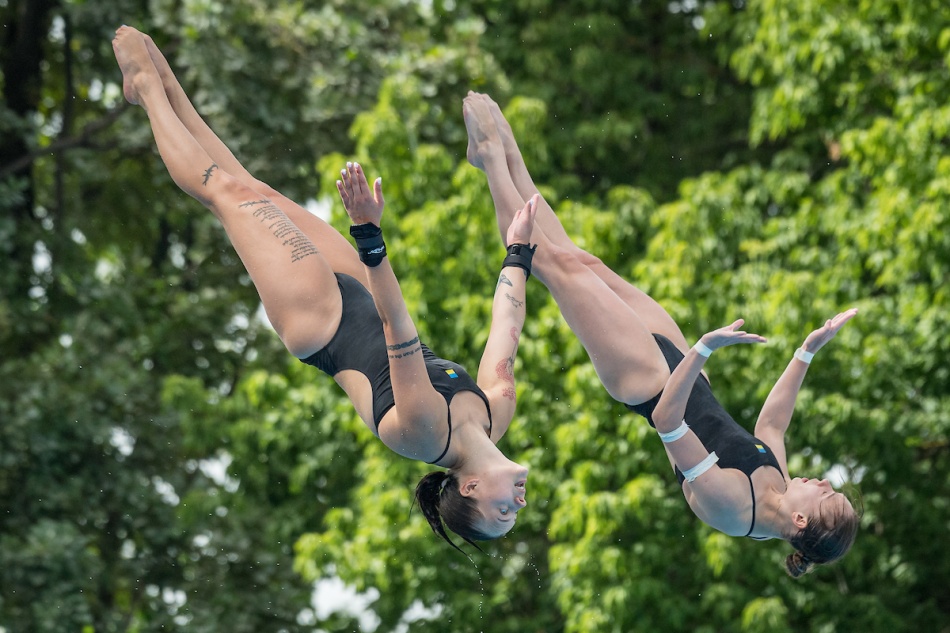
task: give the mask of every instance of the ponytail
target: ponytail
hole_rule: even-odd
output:
[[[786,572],[793,578],[798,578],[812,570],[815,564],[806,555],[799,551],[793,553],[788,555],[785,560]]]
[[[462,496],[459,490],[459,479],[449,472],[435,471],[429,473],[422,478],[415,489],[415,497],[425,518],[433,532],[464,554],[463,550],[451,539],[445,529],[446,526],[478,550],[482,551],[474,541],[479,540],[487,540],[491,537],[475,527],[475,523],[480,515],[476,502],[473,498]]]

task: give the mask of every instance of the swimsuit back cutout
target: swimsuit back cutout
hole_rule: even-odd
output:
[[[387,412],[395,406],[386,343],[382,325],[371,294],[354,278],[338,272],[336,275],[343,301],[343,309],[339,327],[327,346],[302,361],[319,369],[332,376],[343,370],[355,370],[366,376],[370,383],[373,397],[373,416],[376,429]],[[488,399],[472,377],[458,364],[438,357],[422,344],[423,356],[430,381],[435,389],[445,398],[448,408],[455,394],[462,391],[471,391],[477,394],[485,404],[489,421],[489,436],[491,432],[491,412]],[[437,463],[448,451],[452,429],[450,410],[447,415],[448,427],[447,444],[441,455],[430,463]]]
[[[781,473],[781,468],[770,447],[739,425],[717,401],[705,377],[700,375],[696,380],[687,401],[685,421],[710,453],[715,451],[719,459],[718,464],[719,468],[731,468],[743,472],[749,480],[753,506],[752,524],[746,536],[751,535],[755,524],[755,496],[751,476],[754,471],[763,466],[773,467]],[[684,358],[684,354],[667,338],[658,334],[653,334],[657,344],[663,353],[672,372]],[[643,416],[653,426],[652,414],[663,391],[640,405],[625,405],[631,410]],[[676,466],[675,471],[681,485],[685,480],[680,469]]]

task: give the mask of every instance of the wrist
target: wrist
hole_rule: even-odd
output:
[[[804,346],[795,350],[794,357],[800,361],[806,364],[810,364],[816,353],[806,351]]]
[[[507,254],[502,265],[502,269],[509,266],[521,268],[525,273],[526,279],[530,277],[533,257],[538,245],[532,246],[525,244],[510,244],[507,248]]]
[[[385,243],[383,239],[381,228],[371,223],[365,223],[350,226],[350,235],[355,239],[360,259],[367,267],[377,267],[387,255]]]
[[[696,342],[692,348],[695,351],[701,356],[705,358],[709,358],[714,350],[708,346],[700,339]]]

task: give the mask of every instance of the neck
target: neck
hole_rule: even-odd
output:
[[[482,428],[477,425],[464,424],[453,430],[453,441],[446,467],[453,471],[460,477],[474,473],[474,469],[481,469],[487,466],[505,464],[509,465],[510,461],[491,440]]]
[[[789,535],[794,532],[794,526],[787,508],[783,508],[784,492],[769,487],[768,492],[756,498],[756,515],[754,536],[768,536],[774,538],[788,539]]]

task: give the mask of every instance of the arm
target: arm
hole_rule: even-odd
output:
[[[360,253],[366,269],[369,288],[383,325],[389,359],[394,400],[396,404],[396,424],[385,426],[386,444],[403,454],[405,450],[420,451],[419,455],[406,455],[418,459],[434,458],[426,452],[438,453],[442,446],[429,450],[425,443],[438,444],[439,434],[445,431],[440,424],[447,414],[444,401],[429,381],[417,330],[409,314],[396,277],[383,247],[372,249],[374,254]],[[347,169],[341,171],[342,179],[337,181],[337,186],[347,212],[354,225],[350,232],[356,234],[358,246],[365,231],[374,232],[380,223],[384,204],[380,179],[376,180],[371,190],[360,165],[356,163],[347,163]]]
[[[788,477],[786,458],[785,433],[790,423],[797,397],[808,369],[811,357],[798,351],[770,392],[760,412],[754,432],[757,437],[769,445],[776,457],[786,477]],[[851,309],[830,319],[821,327],[810,333],[800,349],[807,354],[814,354],[833,338],[845,323],[858,313],[856,309]]]
[[[490,402],[492,417],[492,441],[497,442],[507,430],[513,417],[516,405],[515,382],[513,370],[519,340],[526,317],[525,301],[528,272],[516,266],[504,265],[499,276],[493,301],[491,326],[486,346],[479,364],[477,382]],[[525,206],[516,212],[508,231],[506,244],[529,244],[537,209],[537,196],[533,196]]]
[[[704,335],[696,345],[688,351],[685,357],[672,373],[668,381],[653,413],[653,421],[658,433],[663,434],[674,432],[680,426],[684,419],[688,398],[708,356],[700,353],[700,349],[711,351],[727,346],[737,344],[762,343],[767,340],[761,336],[737,330],[745,322],[740,319],[729,325]],[[689,430],[681,437],[664,445],[674,461],[683,472],[700,463],[710,454],[696,435]]]

